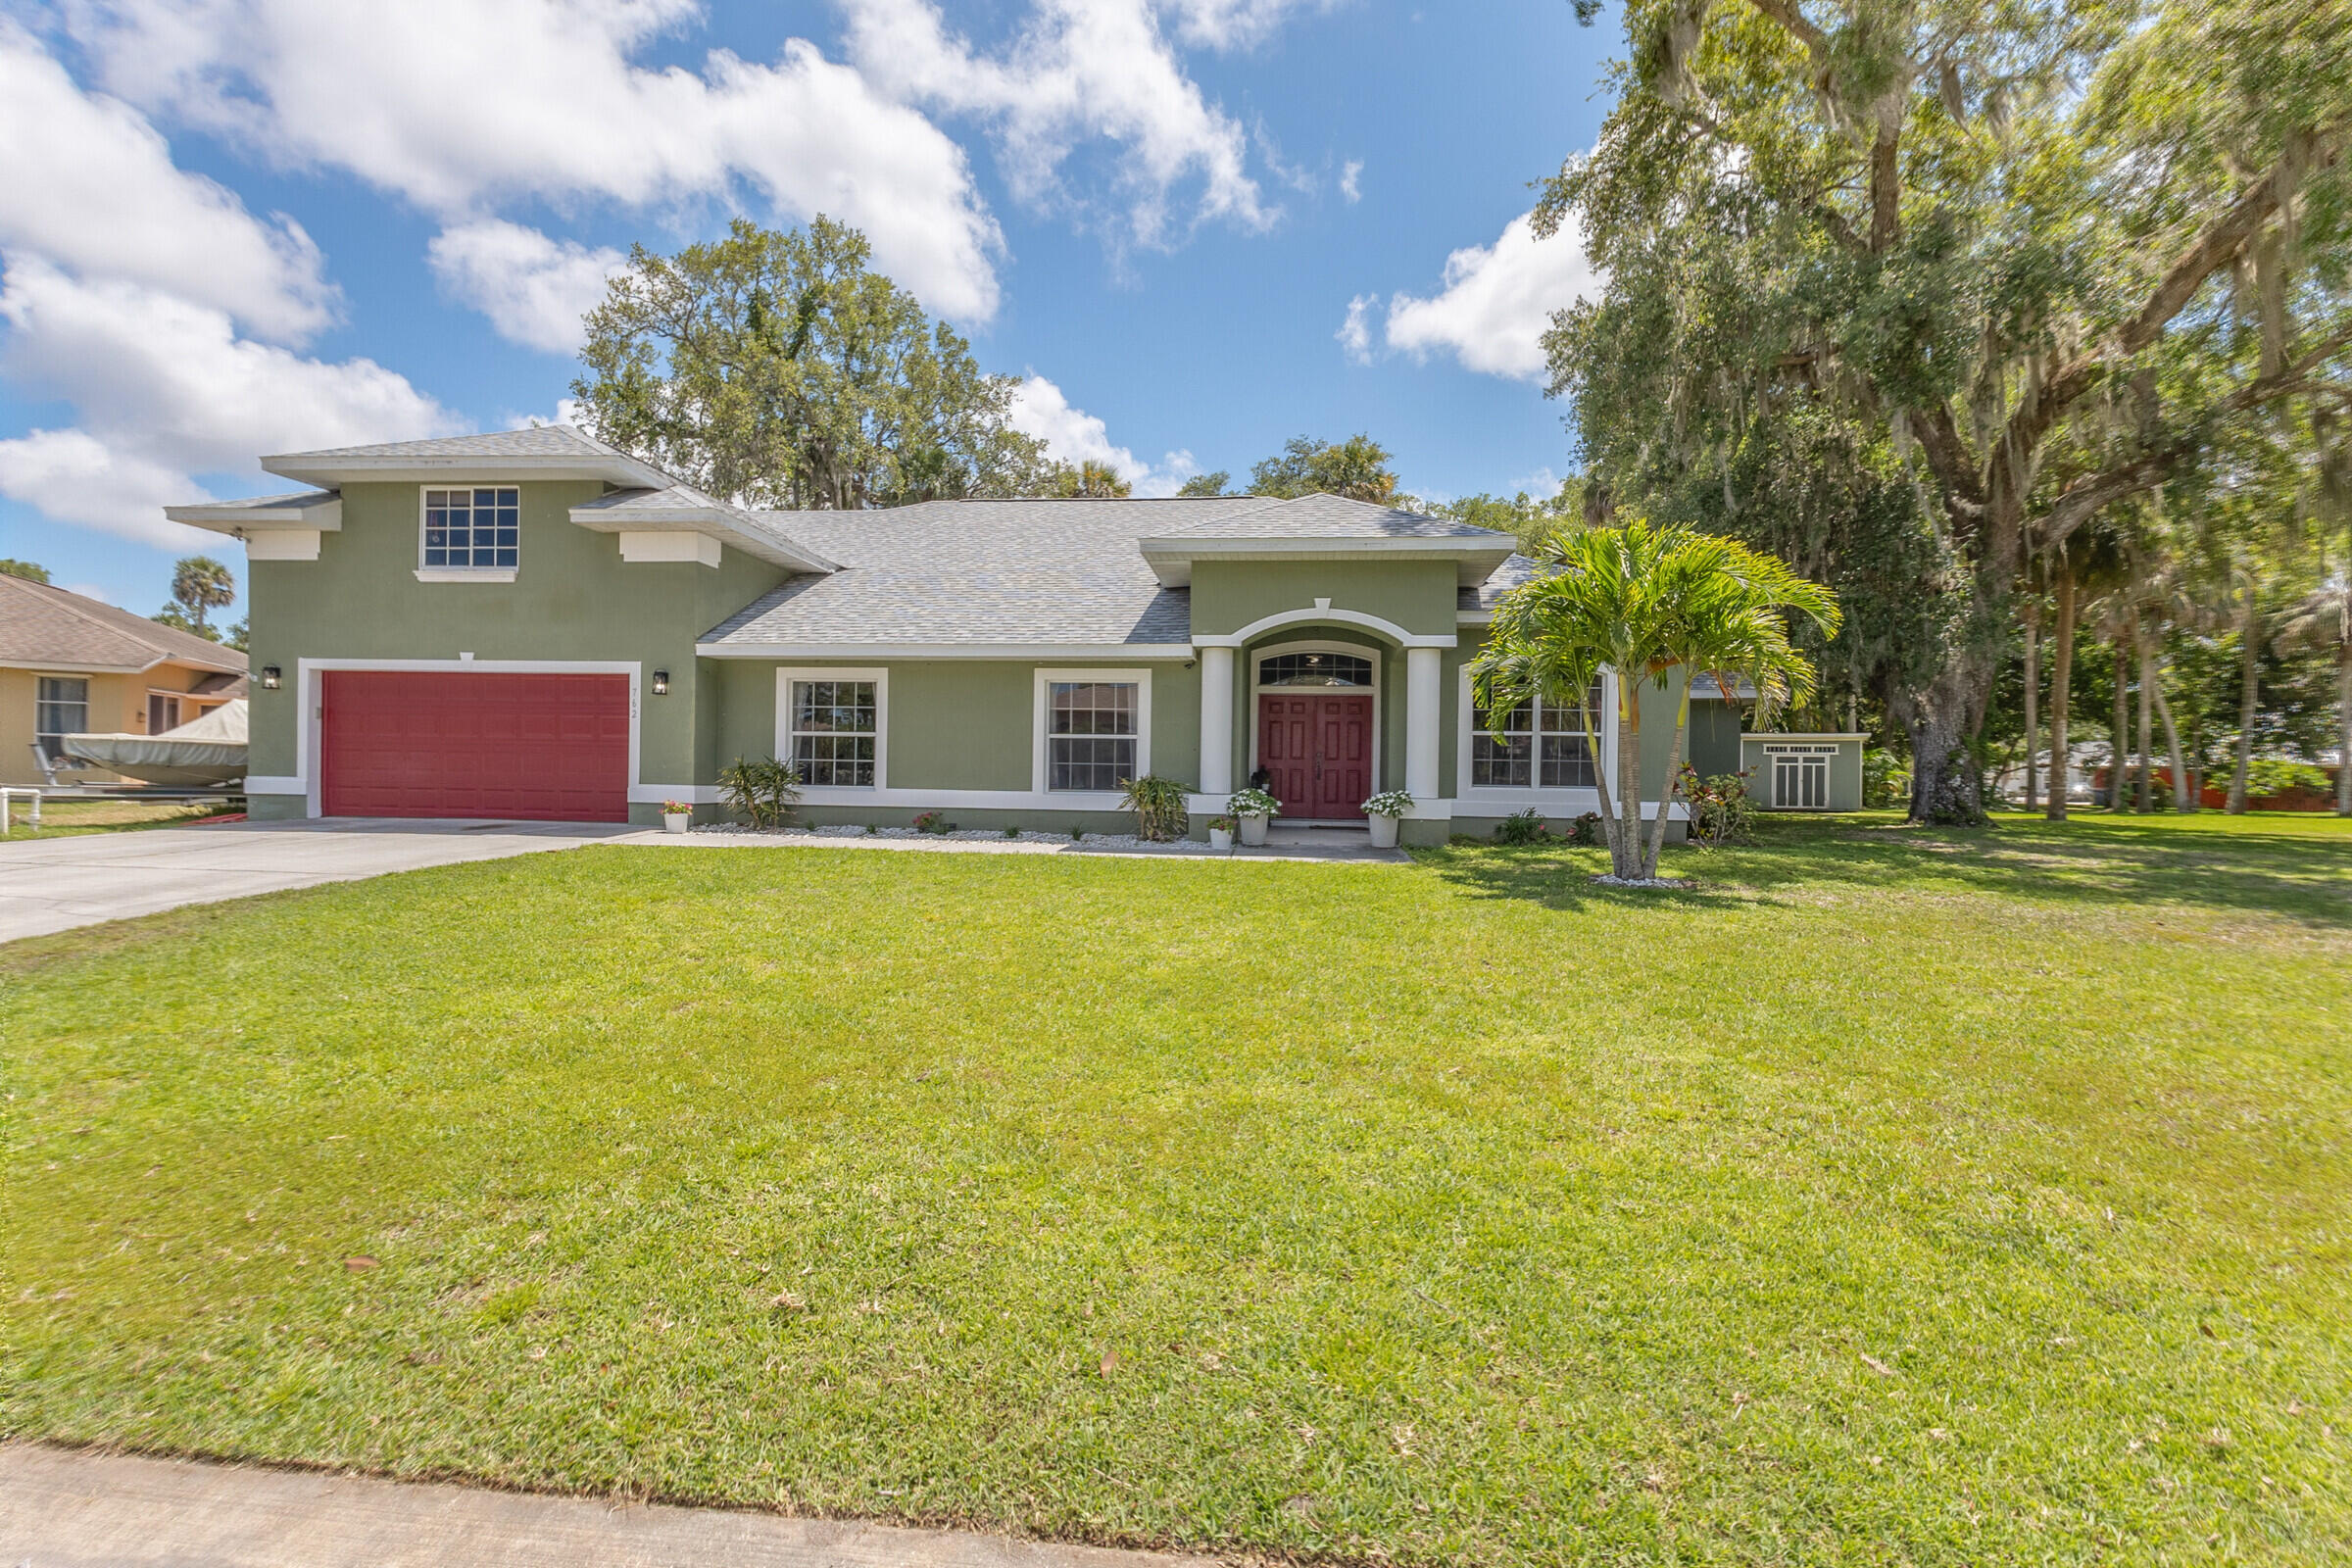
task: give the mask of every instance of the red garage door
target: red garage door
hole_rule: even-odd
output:
[[[320,725],[322,810],[329,816],[470,817],[576,821],[626,821],[631,686],[626,675],[325,671]]]

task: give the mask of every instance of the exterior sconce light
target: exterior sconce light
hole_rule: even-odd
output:
[[[656,696],[666,696],[669,691],[669,672],[665,669],[657,669],[652,675],[651,693]]]
[[[281,671],[279,666],[271,664],[264,666],[261,672],[261,684],[264,689],[270,690],[279,689],[281,684]]]

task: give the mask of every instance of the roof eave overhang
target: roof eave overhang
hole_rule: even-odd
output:
[[[260,466],[267,471],[300,482],[329,488],[352,482],[429,481],[454,478],[473,482],[513,482],[558,480],[595,480],[626,488],[660,489],[673,482],[667,474],[626,456],[563,455],[483,457],[420,456],[328,458],[314,454],[286,454],[261,458]]]
[[[573,508],[568,515],[573,523],[591,531],[613,534],[645,532],[676,532],[708,534],[757,559],[799,572],[829,573],[839,569],[838,564],[801,546],[751,529],[724,510],[700,508],[612,509],[589,505]]]
[[[1189,661],[1197,657],[1192,643],[1096,643],[1007,642],[999,643],[830,642],[747,642],[731,640],[698,643],[695,652],[700,658],[741,660],[815,660],[849,662],[887,660],[994,660],[1047,663],[1079,659],[1145,662]]]
[[[1140,539],[1138,547],[1163,587],[1188,587],[1193,564],[1200,561],[1356,560],[1373,561],[1453,561],[1460,586],[1483,584],[1515,551],[1516,543],[1506,537],[1494,541],[1434,538],[1324,538],[1210,539],[1159,537]]]
[[[341,531],[342,504],[340,495],[322,492],[318,499],[298,505],[248,505],[237,503],[203,503],[163,508],[164,515],[170,520],[215,532],[241,537],[249,533],[274,531]]]

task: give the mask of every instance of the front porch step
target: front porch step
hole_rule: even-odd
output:
[[[1279,818],[1268,825],[1267,847],[1368,847],[1370,843],[1369,822],[1287,822]]]

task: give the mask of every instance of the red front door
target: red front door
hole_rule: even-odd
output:
[[[1271,789],[1287,817],[1312,819],[1361,818],[1361,804],[1371,792],[1372,698],[1367,695],[1299,694],[1262,694],[1259,700],[1258,760],[1272,775]]]
[[[324,815],[454,817],[585,821],[626,821],[631,683],[625,674],[331,671],[324,675],[320,720],[321,803]]]

